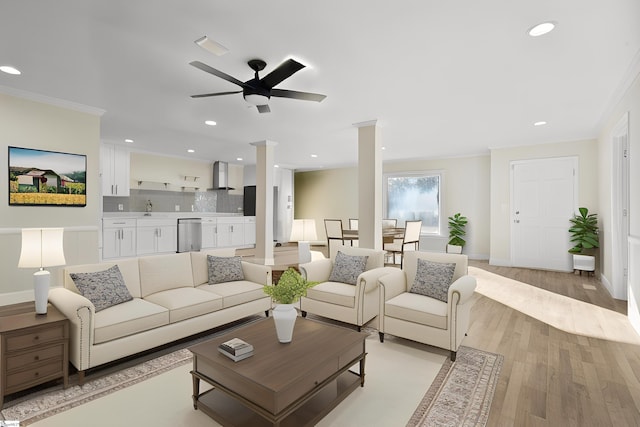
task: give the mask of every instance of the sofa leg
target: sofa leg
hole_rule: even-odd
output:
[[[357,327],[357,331],[360,332],[361,332],[361,329],[362,327],[358,325]]]
[[[78,372],[78,385],[82,386],[83,384],[84,386],[85,376],[85,371],[83,370],[79,371]]]
[[[269,315],[269,310],[265,310],[265,315],[268,319]]]
[[[307,312],[305,311],[301,311],[301,316],[304,318],[306,318],[307,314]]]
[[[456,358],[456,353],[458,352],[454,351],[451,351],[450,358],[452,362],[455,362]]]
[[[384,334],[383,332],[379,332],[379,339],[382,344],[384,341]]]

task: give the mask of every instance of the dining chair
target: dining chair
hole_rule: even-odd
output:
[[[382,219],[382,227],[383,229],[388,228],[396,228],[397,226],[397,219]]]
[[[400,255],[400,268],[402,268],[404,252],[408,250],[413,251],[419,250],[419,241],[420,237],[422,220],[414,220],[410,221],[405,221],[405,226],[404,235],[402,241],[395,241],[392,243],[385,244],[383,248],[385,250],[393,256],[393,264],[396,264],[396,255]]]
[[[347,240],[353,246],[353,240],[357,240],[357,238],[345,237],[343,231],[342,220],[338,219],[324,219],[326,233],[327,237],[328,253],[329,258],[331,255],[331,241],[337,241],[344,245]]]
[[[349,221],[349,229],[352,230],[358,230],[358,219],[350,218]]]

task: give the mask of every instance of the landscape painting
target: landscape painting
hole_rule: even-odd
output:
[[[8,160],[9,166],[9,205],[34,206],[68,206],[79,207],[86,206],[86,155],[81,155],[34,149],[14,147],[9,146]]]

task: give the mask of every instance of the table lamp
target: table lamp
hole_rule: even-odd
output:
[[[65,260],[63,246],[63,228],[28,228],[22,230],[22,247],[18,267],[21,268],[39,268],[39,271],[34,273],[34,290],[36,314],[47,314],[48,295],[50,283],[50,275],[49,271],[43,269],[46,267],[65,265]]]
[[[311,258],[310,245],[309,241],[313,241],[317,240],[316,225],[314,219],[294,219],[293,222],[290,241],[294,242],[298,242],[299,262],[300,264],[310,262]]]

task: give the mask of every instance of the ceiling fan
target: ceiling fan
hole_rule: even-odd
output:
[[[306,66],[292,59],[288,59],[264,77],[260,78],[258,73],[264,69],[266,65],[265,61],[258,59],[253,59],[248,61],[249,67],[254,70],[255,74],[254,78],[247,81],[243,82],[223,72],[213,68],[199,61],[191,61],[190,65],[240,86],[242,90],[235,91],[192,95],[192,98],[198,98],[242,93],[245,101],[257,107],[259,113],[267,113],[271,111],[268,104],[270,97],[278,97],[320,102],[326,97],[326,95],[282,89],[276,89],[274,87],[298,71]]]

